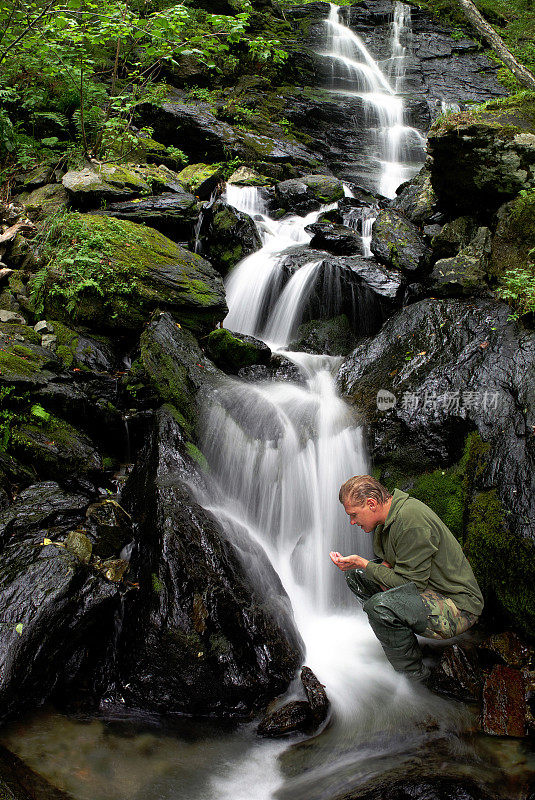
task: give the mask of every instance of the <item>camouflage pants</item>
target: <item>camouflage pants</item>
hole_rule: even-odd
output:
[[[478,618],[473,614],[458,608],[452,600],[428,588],[420,595],[427,611],[427,627],[422,636],[428,638],[447,639],[461,634],[474,625]]]

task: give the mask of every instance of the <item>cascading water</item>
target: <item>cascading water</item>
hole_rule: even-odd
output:
[[[330,85],[332,91],[346,94],[362,100],[365,146],[360,157],[365,163],[366,178],[379,193],[387,197],[393,197],[398,186],[417,172],[425,157],[425,140],[418,130],[405,124],[403,99],[395,94],[403,89],[407,48],[405,42],[410,41],[410,8],[407,4],[396,2],[390,40],[390,56],[383,71],[370,54],[360,37],[340,21],[340,8],[332,4],[327,22],[327,46],[320,54],[330,61]]]

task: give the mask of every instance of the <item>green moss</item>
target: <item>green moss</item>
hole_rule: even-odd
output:
[[[14,379],[18,376],[29,379],[35,377],[40,371],[44,363],[42,358],[24,346],[18,345],[16,352],[13,346],[10,351],[0,348],[0,379],[9,380]]]
[[[209,637],[209,647],[212,654],[216,656],[225,656],[229,654],[232,650],[232,646],[226,637],[222,634],[214,634]]]
[[[157,594],[161,593],[164,587],[162,582],[156,573],[151,573],[151,583],[153,592]]]
[[[183,248],[153,229],[127,221],[97,215],[70,213],[61,216],[49,230],[46,239],[41,246],[44,257],[48,259],[47,266],[32,277],[30,287],[36,308],[64,322],[90,323],[111,328],[139,329],[155,307],[189,307],[188,322],[196,317],[196,326],[204,327],[204,315],[219,318],[214,308],[223,304],[222,288],[216,276],[199,256]]]
[[[193,443],[188,441],[185,445],[187,451],[191,458],[200,466],[203,471],[208,472],[209,468],[208,462],[203,454]]]

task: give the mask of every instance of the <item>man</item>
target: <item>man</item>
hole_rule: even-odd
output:
[[[392,666],[412,679],[424,681],[429,675],[429,669],[424,665],[415,634],[430,638],[449,638],[460,634],[475,624],[483,608],[483,598],[469,563],[456,539],[448,528],[428,506],[398,489],[391,495],[381,483],[369,475],[351,477],[340,489],[339,498],[353,525],[358,525],[367,533],[373,532],[373,547],[378,559],[371,561],[357,555],[342,556],[338,551],[329,553],[333,563],[345,573],[348,586],[362,604],[371,626]]]

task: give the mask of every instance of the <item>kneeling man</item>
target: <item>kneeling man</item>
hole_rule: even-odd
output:
[[[373,532],[373,546],[377,559],[370,561],[358,555],[343,556],[337,552],[329,553],[333,563],[346,573],[347,584],[360,601],[372,627],[394,669],[416,680],[425,680],[430,672],[424,664],[415,634],[425,637],[446,639],[461,634],[476,623],[483,608],[483,597],[470,565],[457,540],[448,528],[428,506],[396,488],[392,496],[384,486],[370,475],[351,477],[340,489],[339,498],[352,524],[359,525],[366,533]]]

